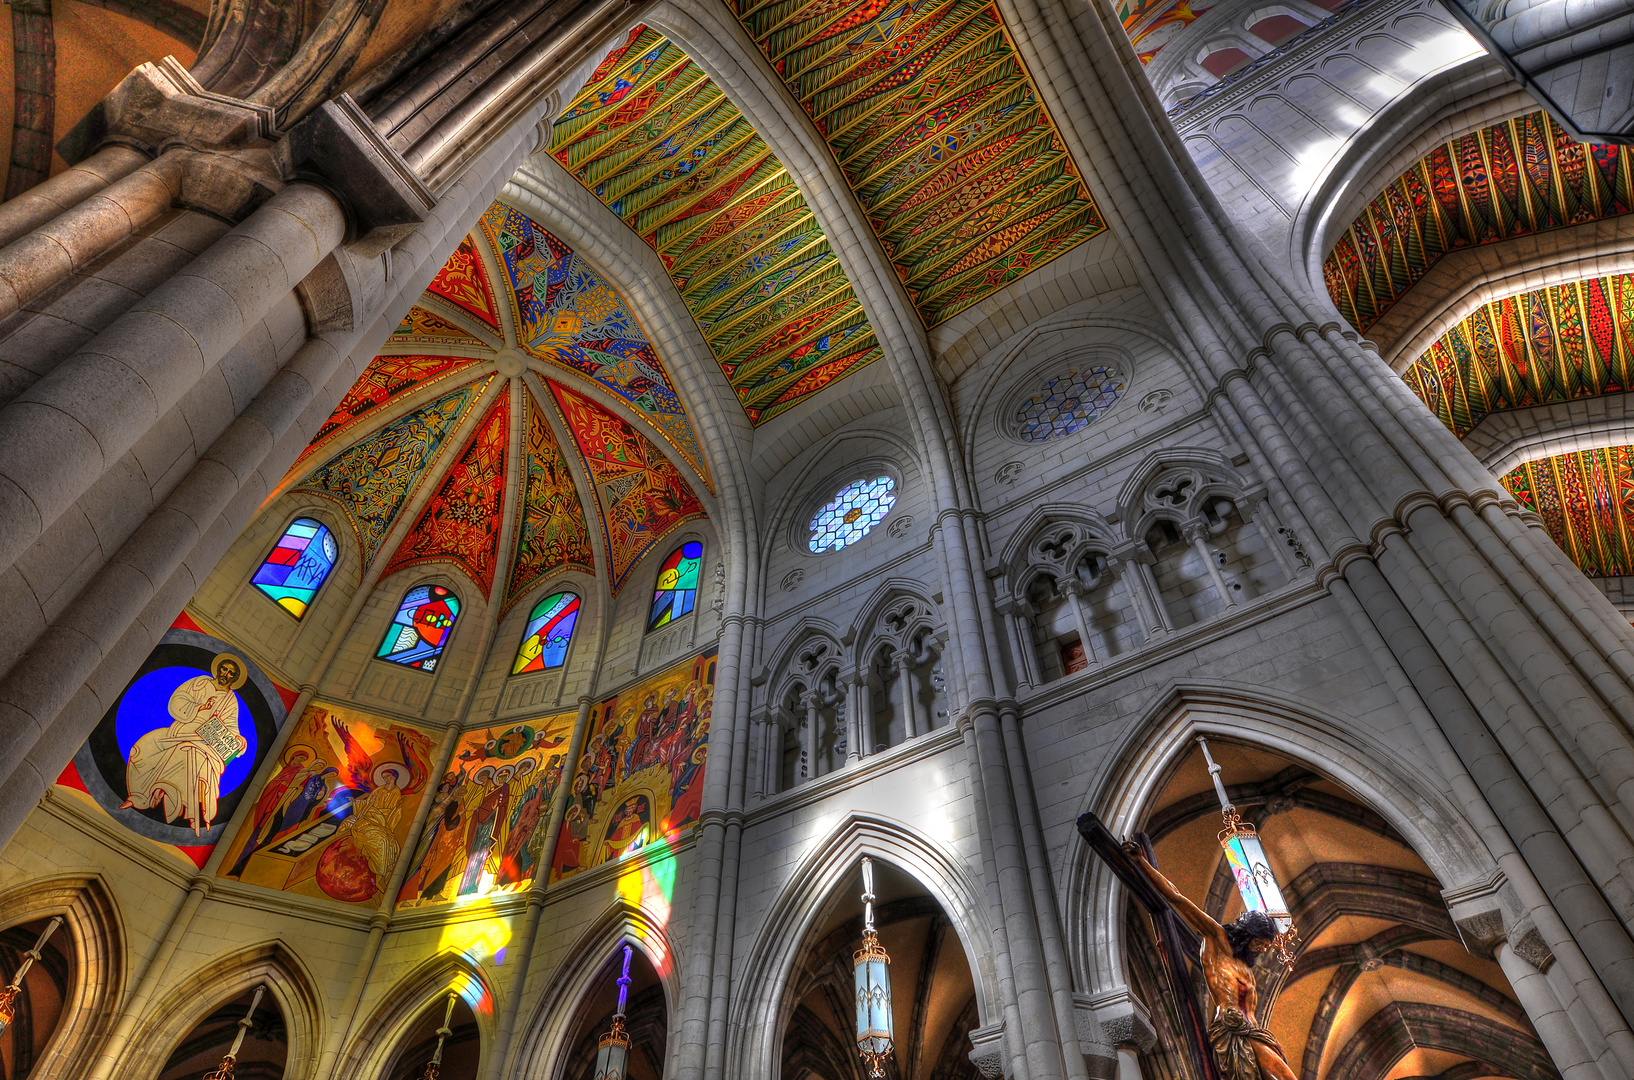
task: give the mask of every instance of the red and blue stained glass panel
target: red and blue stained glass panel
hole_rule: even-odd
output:
[[[698,541],[690,541],[673,551],[665,561],[658,574],[648,629],[657,629],[692,611],[696,601],[703,546]]]
[[[457,597],[447,588],[437,585],[421,585],[409,591],[405,596],[377,651],[376,657],[424,671],[433,671],[457,619],[460,605]]]
[[[570,592],[559,592],[546,597],[533,608],[513,666],[512,675],[558,668],[564,664],[580,609],[580,597]]]
[[[313,519],[302,517],[291,523],[253,577],[252,585],[298,619],[302,617],[335,565],[337,554],[336,541],[326,526]]]

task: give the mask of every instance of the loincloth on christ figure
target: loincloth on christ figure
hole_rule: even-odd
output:
[[[1255,1042],[1264,1045],[1286,1061],[1286,1057],[1277,1041],[1268,1029],[1250,1022],[1243,1011],[1234,1007],[1228,1007],[1217,1011],[1208,1029],[1209,1042],[1224,1080],[1261,1080],[1262,1076],[1254,1049]]]

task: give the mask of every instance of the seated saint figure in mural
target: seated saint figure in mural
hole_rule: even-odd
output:
[[[1183,894],[1147,860],[1139,844],[1129,842],[1123,848],[1177,915],[1202,938],[1201,961],[1207,986],[1216,1008],[1207,1034],[1223,1080],[1298,1080],[1275,1037],[1256,1019],[1257,987],[1253,971],[1261,953],[1271,946],[1278,934],[1274,921],[1261,911],[1246,911],[1230,925],[1222,926]]]
[[[403,791],[411,777],[409,767],[388,761],[374,769],[372,790],[350,801],[351,812],[336,831],[334,848],[341,848],[349,839],[352,846],[363,858],[373,879],[373,894],[381,891],[389,881],[400,851],[400,845],[395,834],[400,820]]]
[[[246,682],[247,671],[239,659],[223,652],[212,659],[210,676],[199,675],[182,683],[172,694],[166,708],[173,721],[168,727],[151,730],[137,740],[129,755],[126,774],[127,797],[120,807],[143,809],[162,807],[166,822],[185,816],[196,836],[212,828],[220,794],[220,780],[228,762],[242,754],[249,744],[239,733],[239,703],[235,690]]]
[[[635,795],[626,800],[614,816],[608,827],[601,855],[602,862],[617,858],[626,852],[637,848],[643,844],[650,817],[648,801],[644,795]]]

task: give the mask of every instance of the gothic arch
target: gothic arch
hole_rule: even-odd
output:
[[[942,628],[938,606],[930,600],[919,583],[892,577],[879,584],[862,604],[843,640],[851,643],[850,663],[853,669],[866,668],[881,644],[894,638],[899,641],[911,638],[924,628],[938,633]],[[907,599],[913,601],[923,610],[910,618],[908,625],[891,635],[879,631],[879,626],[890,608]]]
[[[182,975],[165,994],[155,999],[137,1025],[112,1073],[136,1080],[150,1080],[159,1075],[174,1047],[222,1001],[228,1001],[258,985],[266,985],[270,997],[282,1013],[287,1034],[286,1080],[306,1080],[317,1066],[327,1014],[323,996],[305,963],[280,940],[275,939],[239,949]]]
[[[1210,496],[1222,496],[1236,501],[1244,498],[1248,486],[1224,455],[1214,450],[1197,447],[1177,447],[1159,451],[1146,458],[1127,478],[1116,497],[1121,526],[1132,541],[1140,542],[1154,523],[1166,518],[1178,525],[1185,519],[1196,515]],[[1191,481],[1187,490],[1177,490],[1166,501],[1173,501],[1173,507],[1157,507],[1148,494],[1162,495],[1149,490],[1155,483],[1172,471]]]
[[[356,1028],[337,1068],[337,1076],[385,1077],[395,1055],[403,1051],[403,1040],[422,1013],[440,1003],[450,990],[459,990],[476,1016],[484,1060],[491,1049],[494,1035],[495,1011],[475,1008],[472,991],[493,1000],[493,995],[479,963],[463,953],[441,953],[425,961],[388,991],[364,1023]]]
[[[1091,549],[1104,554],[1122,543],[1126,538],[1091,507],[1063,503],[1042,503],[1033,508],[1012,531],[998,560],[1016,593],[1024,590],[1033,547],[1046,528],[1065,526],[1075,532],[1069,554],[1063,556],[1064,565],[1070,566],[1086,551]]]
[[[667,916],[620,898],[591,923],[565,953],[566,961],[553,975],[535,1004],[525,1028],[515,1034],[512,1045],[518,1050],[508,1070],[511,1076],[555,1080],[571,1080],[564,1076],[578,1003],[594,990],[593,980],[616,948],[627,943],[644,955],[656,973],[662,988],[669,1022],[666,1060],[670,1057],[680,1031],[678,1007],[681,999],[680,958],[666,927]]]
[[[30,1075],[33,1080],[66,1080],[83,1074],[112,1025],[125,988],[125,938],[123,921],[113,895],[99,874],[81,874],[34,880],[0,894],[0,929],[53,916],[62,916],[65,925],[58,932],[67,934],[75,964],[75,980],[63,1005],[62,1021],[50,1039],[43,1056]]]
[[[1272,750],[1317,769],[1343,785],[1392,826],[1428,865],[1446,892],[1493,878],[1498,868],[1463,813],[1442,794],[1439,780],[1375,738],[1355,721],[1262,688],[1216,682],[1205,685],[1177,681],[1164,689],[1101,764],[1086,789],[1080,812],[1093,811],[1115,835],[1124,836],[1139,826],[1178,758],[1193,748],[1197,734],[1223,737]],[[1076,838],[1065,846],[1057,869],[1065,883],[1064,919],[1075,983],[1091,993],[1120,989],[1125,979],[1125,950],[1121,931],[1097,935],[1091,927],[1122,927],[1123,887]]]
[[[776,1077],[778,1072],[783,1032],[796,1003],[788,996],[789,982],[812,928],[823,915],[838,885],[845,880],[864,854],[902,870],[924,887],[947,915],[969,962],[981,1023],[994,1023],[999,1015],[996,974],[990,948],[990,922],[981,889],[966,869],[950,859],[942,847],[905,826],[879,817],[851,812],[812,848],[771,905],[746,957],[742,977],[737,981],[727,1054],[727,1074],[743,1077]]]

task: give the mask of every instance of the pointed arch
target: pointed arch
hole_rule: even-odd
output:
[[[79,874],[32,880],[0,893],[0,930],[54,916],[62,917],[75,965],[75,979],[63,1003],[62,1019],[30,1075],[33,1080],[62,1080],[83,1075],[117,1015],[117,1006],[123,996],[126,975],[124,923],[112,892],[99,874]]]
[[[336,1076],[385,1077],[415,1021],[428,1009],[441,1002],[449,991],[457,991],[476,1016],[483,1059],[490,1053],[495,1032],[495,1009],[478,1007],[484,999],[492,1003],[494,995],[479,963],[466,953],[444,952],[428,959],[398,981],[374,1007],[367,1020],[356,1027],[349,1044],[341,1056]]]
[[[948,917],[968,959],[981,1021],[992,1024],[1000,1015],[994,961],[989,945],[992,933],[982,891],[967,869],[949,858],[944,848],[905,825],[880,817],[851,812],[824,837],[812,844],[810,852],[784,884],[755,937],[734,992],[726,1070],[730,1076],[777,1076],[783,1031],[797,1002],[789,999],[789,983],[812,928],[824,916],[836,891],[864,854],[902,870],[926,889]]]

